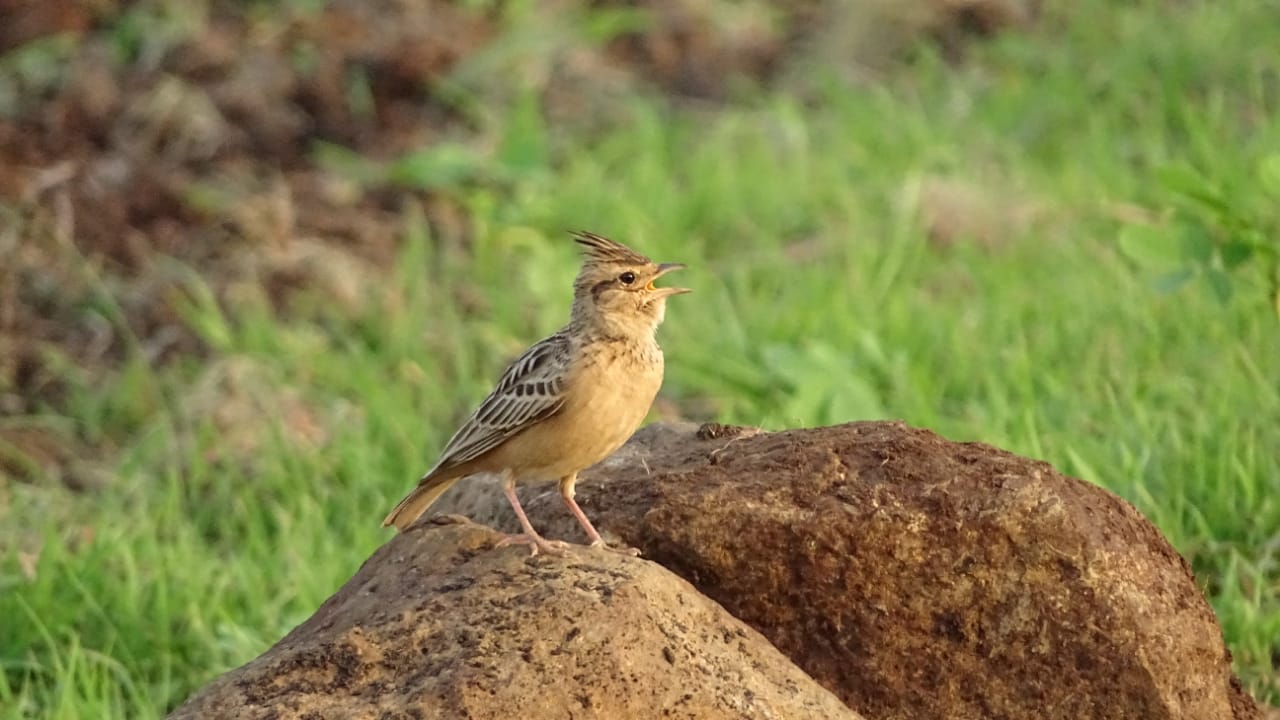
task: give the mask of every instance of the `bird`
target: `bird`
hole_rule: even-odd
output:
[[[612,454],[636,431],[648,413],[664,378],[664,356],[655,334],[664,319],[667,299],[691,291],[684,287],[656,287],[655,282],[667,273],[687,267],[681,263],[658,263],[620,243],[589,231],[571,233],[582,252],[582,264],[573,284],[573,299],[568,322],[559,330],[531,346],[508,365],[494,387],[449,440],[435,464],[385,518],[382,525],[405,530],[457,481],[479,473],[496,473],[523,532],[506,536],[499,545],[529,545],[531,554],[564,555],[572,545],[545,539],[533,528],[514,490],[518,481],[558,481],[561,498],[586,533],[591,547],[635,555],[637,551],[607,545],[575,500],[575,485],[579,472]]]

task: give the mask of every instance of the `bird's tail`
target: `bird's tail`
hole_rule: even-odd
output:
[[[420,483],[417,487],[401,500],[382,522],[382,527],[394,525],[398,530],[403,531],[415,521],[447,490],[459,479],[457,476],[432,478],[429,474]]]

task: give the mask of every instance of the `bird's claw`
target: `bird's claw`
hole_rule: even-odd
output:
[[[528,545],[530,549],[530,557],[536,556],[541,552],[547,555],[561,557],[566,556],[571,544],[561,541],[553,541],[537,536],[530,536],[526,534],[515,534],[506,536],[497,543],[496,547],[504,547],[510,545]]]
[[[641,555],[641,551],[635,548],[624,546],[613,547],[608,545],[602,540],[596,540],[591,543],[589,547],[593,549],[597,549],[632,557],[637,557]]]

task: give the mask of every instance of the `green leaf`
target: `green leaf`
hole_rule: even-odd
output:
[[[891,416],[885,409],[879,393],[870,382],[850,372],[843,378],[843,382],[833,385],[829,390],[821,421],[825,423],[841,423],[855,420],[887,418]]]
[[[858,375],[848,356],[830,344],[820,341],[811,341],[800,345],[772,344],[763,348],[762,356],[765,364],[775,377],[774,386],[783,388],[787,396],[782,408],[783,416],[793,422],[826,424],[864,418],[888,417],[877,389]]]
[[[1208,264],[1213,256],[1215,244],[1208,228],[1198,221],[1191,220],[1180,224],[1180,238],[1183,257],[1197,264]]]
[[[1205,273],[1205,277],[1212,291],[1219,301],[1225,304],[1230,300],[1233,292],[1233,286],[1231,278],[1225,271],[1215,268],[1211,268]]]
[[[1121,251],[1136,264],[1147,269],[1166,270],[1176,268],[1184,264],[1183,248],[1179,240],[1165,228],[1148,225],[1128,225],[1121,230],[1118,241]]]
[[[1276,197],[1280,197],[1280,153],[1274,153],[1263,158],[1259,163],[1258,174],[1259,183],[1265,192]]]
[[[529,172],[547,168],[550,162],[550,150],[547,130],[537,95],[533,90],[526,90],[521,95],[507,120],[507,127],[498,152],[498,161],[503,167],[516,172]]]
[[[1156,279],[1154,285],[1157,292],[1168,294],[1175,292],[1183,287],[1195,276],[1195,272],[1190,269],[1183,269],[1172,272],[1163,274]]]
[[[637,8],[596,8],[587,13],[581,29],[588,40],[598,44],[602,44],[625,34],[639,33],[652,27],[655,23],[649,10]]]
[[[1183,165],[1172,165],[1160,169],[1157,173],[1160,183],[1169,191],[1196,201],[1200,204],[1220,213],[1228,213],[1230,206],[1220,190],[1214,183],[1190,167]]]
[[[1249,260],[1252,256],[1255,249],[1252,243],[1240,241],[1231,241],[1224,244],[1221,248],[1220,252],[1223,264],[1227,269],[1234,269]]]
[[[1163,166],[1157,170],[1156,175],[1159,182],[1163,187],[1171,191],[1186,194],[1206,184],[1206,179],[1192,168],[1184,164]]]
[[[444,143],[413,152],[397,160],[390,168],[388,174],[389,179],[397,184],[426,189],[455,188],[475,179],[481,174],[484,162],[478,152],[466,146],[455,143]]]

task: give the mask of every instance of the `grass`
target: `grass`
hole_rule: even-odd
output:
[[[76,388],[71,420],[88,436],[132,426],[107,490],[76,494],[51,485],[6,485],[0,510],[0,718],[156,717],[214,676],[255,656],[305,617],[389,537],[376,523],[421,471],[508,358],[564,319],[575,256],[562,231],[587,227],[629,241],[656,258],[689,263],[683,282],[697,294],[673,300],[661,336],[669,357],[665,397],[693,416],[777,428],[896,417],[956,439],[976,439],[1044,460],[1132,500],[1191,562],[1220,619],[1239,674],[1259,698],[1280,704],[1275,668],[1280,625],[1280,331],[1260,266],[1246,264],[1232,275],[1238,291],[1224,304],[1196,285],[1164,295],[1116,249],[1127,207],[1163,208],[1160,168],[1184,163],[1211,177],[1247,184],[1260,157],[1280,146],[1280,66],[1267,7],[1247,0],[1179,4],[1088,1],[1032,31],[978,47],[963,68],[950,69],[926,52],[876,86],[851,88],[833,83],[806,99],[775,92],[709,112],[635,99],[629,125],[589,138],[556,134],[535,122],[516,122],[528,146],[555,148],[542,165],[508,174],[503,191],[468,184],[451,190],[468,209],[477,240],[464,250],[435,241],[413,204],[404,207],[402,258],[386,276],[372,279],[363,305],[337,307],[319,297],[283,321],[261,294],[245,293],[227,309],[213,302],[199,275],[188,271],[186,319],[214,349],[211,360],[154,368],[135,357],[113,384]],[[940,189],[964,195],[959,216],[935,219]]]

